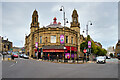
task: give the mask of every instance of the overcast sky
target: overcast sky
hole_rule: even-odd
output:
[[[17,46],[20,47],[24,45],[25,39],[25,34],[27,34],[27,36],[30,32],[30,26],[32,19],[32,14],[35,9],[38,11],[40,27],[46,26],[53,22],[53,18],[55,17],[57,18],[57,22],[61,22],[63,26],[63,13],[59,11],[60,7],[63,6],[64,6],[66,14],[66,18],[68,18],[69,24],[68,22],[67,26],[70,27],[70,23],[72,20],[72,16],[71,18],[72,12],[75,8],[76,9],[78,13],[79,17],[80,27],[80,33],[86,36],[86,34],[81,32],[85,29],[86,29],[86,25],[89,20],[94,24],[91,26],[89,24],[89,33],[93,40],[99,42],[103,45],[103,48],[106,48],[110,46],[115,46],[118,40],[118,3],[116,2],[60,2],[62,3],[54,2],[3,2],[2,5],[2,32],[0,35],[3,36],[7,36],[5,37],[10,39],[9,40],[13,42],[13,46]]]

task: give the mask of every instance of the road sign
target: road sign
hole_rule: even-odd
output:
[[[88,50],[84,49],[83,52],[86,53],[87,51]]]

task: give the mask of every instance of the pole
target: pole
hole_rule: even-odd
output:
[[[65,11],[63,11],[64,16],[63,14],[64,22],[64,57],[63,58],[65,63]],[[64,10],[64,7],[63,8]]]
[[[86,32],[88,38],[88,23],[86,26]],[[87,51],[86,53],[86,63],[87,61]]]
[[[86,63],[87,61],[87,51],[86,53]]]

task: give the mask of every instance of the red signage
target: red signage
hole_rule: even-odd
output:
[[[71,47],[71,51],[77,51],[77,47]],[[65,46],[68,51],[70,51],[70,46]]]
[[[37,49],[33,50],[36,52],[37,52]]]
[[[43,52],[64,52],[64,50],[65,49],[43,49]],[[66,50],[65,50],[66,53],[68,51]]]
[[[88,50],[84,49],[83,52],[86,53],[87,51]]]

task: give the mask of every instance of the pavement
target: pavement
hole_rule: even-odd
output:
[[[62,64],[44,61],[31,59],[16,58],[15,61],[17,62],[11,61],[2,61],[2,77],[5,78],[118,78],[118,60],[116,59],[107,60],[107,63],[105,64],[87,63],[89,64]]]

